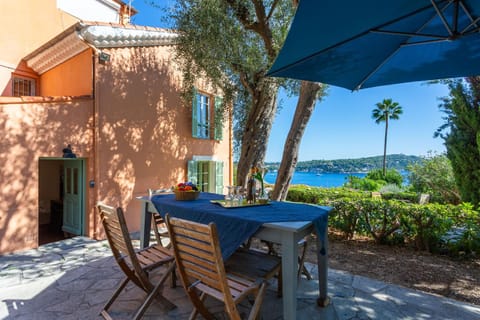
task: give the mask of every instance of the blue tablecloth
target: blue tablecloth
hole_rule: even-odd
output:
[[[205,224],[214,222],[217,226],[222,252],[222,256],[226,259],[244,242],[256,233],[262,224],[274,222],[303,221],[312,221],[316,229],[318,235],[323,244],[327,234],[328,214],[331,208],[321,206],[288,202],[279,202],[273,201],[269,205],[235,208],[225,208],[217,204],[212,203],[209,201],[224,199],[223,195],[208,193],[201,193],[199,199],[192,201],[176,201],[173,194],[167,194],[152,196],[151,201],[163,218],[167,212],[172,216]],[[325,254],[325,248],[320,248],[322,254]]]

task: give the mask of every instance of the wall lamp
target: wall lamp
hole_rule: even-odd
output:
[[[99,61],[104,63],[110,61],[110,55],[104,52],[100,52],[98,58],[99,56]]]

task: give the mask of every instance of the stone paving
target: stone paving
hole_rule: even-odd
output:
[[[82,237],[70,239],[42,246],[36,250],[30,250],[8,255],[0,256],[0,319],[60,319],[64,320],[77,319],[102,319],[98,314],[104,303],[108,300],[123,276],[113,260],[108,246],[105,241],[98,242]],[[480,307],[437,296],[392,285],[340,271],[329,269],[329,295],[332,303],[326,308],[316,307],[315,299],[318,294],[318,281],[301,279],[298,295],[297,319],[359,320],[376,319],[400,319],[411,320],[436,319],[443,320],[450,319],[469,320],[480,319]],[[181,286],[176,288],[164,288],[164,294],[178,306],[172,310],[164,310],[160,304],[152,304],[146,312],[144,319],[187,319],[192,308]],[[111,315],[116,319],[128,319],[140,304],[145,294],[133,285],[128,285],[126,290],[111,307]],[[267,292],[262,308],[262,319],[271,320],[282,319],[282,299],[276,297],[275,280]],[[211,305],[219,319],[225,318],[220,305]],[[314,266],[309,264],[312,275],[316,274]],[[247,315],[248,309],[242,310]]]

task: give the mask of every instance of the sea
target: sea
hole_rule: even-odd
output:
[[[339,187],[343,185],[347,182],[349,176],[356,176],[362,178],[366,176],[366,173],[323,173],[301,172],[295,172],[292,179],[291,184],[300,184],[318,187]],[[277,176],[277,172],[268,172],[263,179],[269,184],[274,184],[276,180]]]

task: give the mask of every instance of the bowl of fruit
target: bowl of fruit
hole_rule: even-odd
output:
[[[198,199],[200,192],[195,184],[191,182],[182,182],[177,184],[174,188],[175,199],[179,201],[192,201]]]

